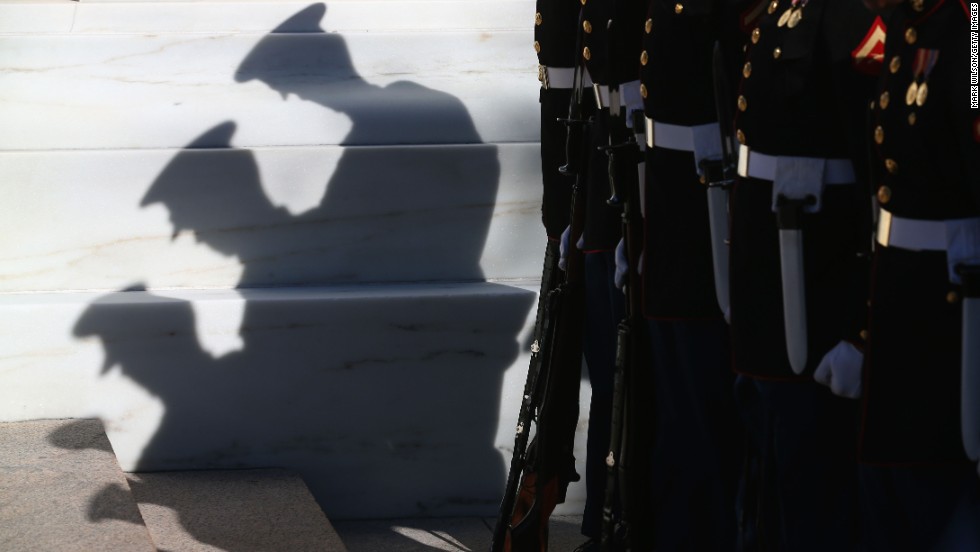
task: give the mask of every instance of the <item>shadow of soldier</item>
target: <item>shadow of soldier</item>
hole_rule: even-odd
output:
[[[195,303],[154,295],[135,286],[92,302],[75,325],[76,337],[97,336],[105,350],[103,373],[114,366],[162,401],[165,411],[158,428],[140,454],[134,471],[283,467],[299,472],[327,514],[343,517],[490,514],[497,505],[506,470],[495,443],[504,371],[518,358],[517,340],[535,295],[484,282],[480,261],[493,213],[500,170],[495,146],[482,144],[464,105],[452,96],[405,81],[378,88],[357,76],[341,36],[318,31],[326,7],[316,3],[291,18],[255,46],[235,75],[241,81],[257,78],[285,94],[292,93],[349,116],[353,124],[320,206],[296,216],[273,204],[264,192],[255,156],[250,150],[231,147],[235,124],[227,121],[203,133],[178,153],[152,184],[141,205],[162,204],[167,210],[175,233],[188,232],[200,243],[241,263],[242,272],[236,293],[244,303],[241,350],[215,358],[203,349],[195,327]],[[418,146],[417,134],[439,136],[439,145]],[[396,286],[363,286],[380,282],[400,283]],[[221,308],[219,300],[202,308]]]

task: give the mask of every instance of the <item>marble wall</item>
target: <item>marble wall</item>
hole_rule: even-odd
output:
[[[339,518],[494,514],[503,487],[524,380],[545,240],[540,218],[536,61],[530,46],[534,6],[530,0],[342,0],[326,3],[239,1],[63,1],[0,3],[0,359],[0,421],[66,417],[101,417],[124,470],[284,467],[299,470],[328,515]],[[580,512],[583,491],[578,484],[560,512]]]

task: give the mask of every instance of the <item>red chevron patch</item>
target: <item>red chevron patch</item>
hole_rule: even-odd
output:
[[[874,75],[879,75],[884,59],[886,31],[886,26],[879,15],[874,21],[862,41],[851,53],[852,58],[855,68],[864,73]]]

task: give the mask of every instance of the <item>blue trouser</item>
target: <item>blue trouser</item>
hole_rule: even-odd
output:
[[[656,428],[652,462],[653,548],[657,550],[727,551],[735,549],[735,494],[741,462],[742,431],[735,408],[727,325],[720,318],[716,320],[692,321],[648,320],[653,358]]]
[[[973,464],[955,465],[900,467],[882,467],[862,466],[860,471],[861,487],[861,517],[866,550],[872,552],[928,551],[935,552],[980,551],[980,482]]]
[[[742,483],[739,514],[743,517],[741,548],[745,550],[800,551],[840,551],[855,550],[857,546],[857,499],[856,428],[857,402],[835,396],[826,388],[809,381],[789,382],[765,381],[739,376],[736,383],[737,401],[748,431],[751,462],[750,480]]]
[[[611,416],[617,332],[617,326],[624,317],[624,295],[613,283],[615,267],[614,254],[611,250],[585,254],[586,311],[583,350],[588,370],[592,394],[589,416],[586,465],[586,501],[582,525],[582,534],[594,538],[601,536],[602,514],[607,474],[605,459],[610,445]]]

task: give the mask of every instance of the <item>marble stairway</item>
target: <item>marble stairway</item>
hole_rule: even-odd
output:
[[[16,0],[0,7],[0,421],[70,418],[100,419],[124,472],[245,469],[278,466],[299,475],[331,520],[494,515],[504,482],[525,375],[546,236],[540,223],[539,133],[532,0],[341,0],[318,2],[243,0]],[[579,483],[558,513],[580,513],[584,491]],[[583,459],[587,408],[583,410],[577,457]]]

